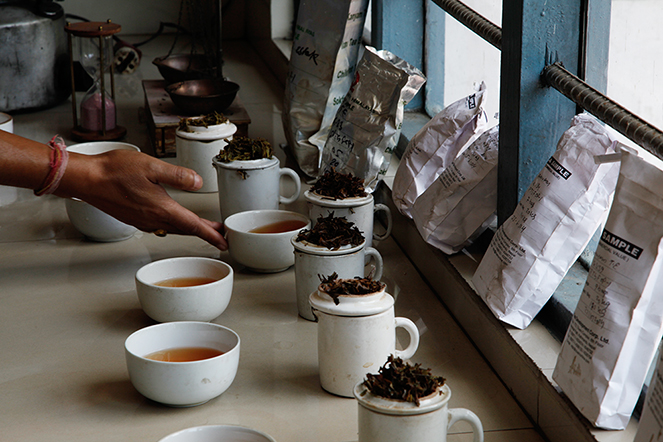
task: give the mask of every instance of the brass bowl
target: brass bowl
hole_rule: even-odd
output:
[[[175,83],[167,86],[166,91],[169,95],[176,106],[189,115],[199,115],[211,113],[215,111],[219,112],[223,112],[232,104],[239,89],[239,85],[230,81],[219,79],[200,79]]]
[[[210,78],[211,76],[207,58],[201,54],[180,54],[154,58],[152,62],[158,69],[160,73],[168,84],[184,81],[197,79]]]

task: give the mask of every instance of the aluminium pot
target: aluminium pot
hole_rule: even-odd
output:
[[[0,39],[3,43],[0,47],[0,111],[5,112],[35,110],[54,106],[65,100],[69,96],[71,87],[69,76],[69,59],[65,30],[65,21],[62,9],[55,2],[41,1],[0,4]]]

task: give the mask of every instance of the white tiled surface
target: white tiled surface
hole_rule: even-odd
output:
[[[353,441],[357,440],[356,401],[333,396],[320,389],[317,376],[316,324],[298,318],[294,292],[294,270],[268,275],[251,273],[199,239],[170,235],[164,238],[142,233],[119,243],[95,243],[87,241],[69,224],[62,200],[52,196],[37,198],[22,189],[16,202],[0,207],[0,352],[0,441],[153,441],[182,428],[207,424],[236,424],[258,428],[272,435],[278,441]],[[228,310],[214,321],[234,329],[243,339],[239,373],[227,393],[201,406],[182,409],[165,407],[145,399],[133,389],[125,369],[123,340],[135,330],[153,323],[140,309],[133,280],[136,269],[151,261],[175,256],[208,256],[229,262],[236,271],[235,290]],[[393,240],[389,239],[376,246],[385,259],[385,280],[389,292],[397,297],[396,314],[415,320],[421,331],[421,345],[413,360],[445,377],[453,393],[450,406],[472,409],[484,423],[486,441],[543,441],[527,417]],[[225,47],[226,63],[223,73],[241,85],[240,96],[251,117],[250,136],[270,139],[275,146],[285,142],[280,119],[281,88],[249,46],[241,42],[228,42]],[[140,80],[160,78],[150,59],[166,52],[171,41],[163,39],[144,47],[140,74],[117,78],[119,123],[128,129],[127,141],[143,148],[148,145],[147,128],[138,117],[143,101]],[[15,133],[45,142],[58,132],[66,138],[72,123],[69,102],[51,110],[15,116]],[[172,197],[204,217],[219,219],[217,195],[172,191]],[[468,424],[460,423],[451,428],[450,442],[472,441]],[[305,204],[301,200],[286,208],[304,212]]]

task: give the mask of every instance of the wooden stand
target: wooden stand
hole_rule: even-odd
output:
[[[145,98],[145,110],[151,143],[156,157],[172,157],[176,155],[176,137],[175,133],[181,119],[192,116],[182,114],[180,110],[176,107],[165,90],[166,80],[142,80]],[[237,96],[229,108],[221,113],[238,127],[235,135],[248,137],[248,126],[251,121],[250,117]]]

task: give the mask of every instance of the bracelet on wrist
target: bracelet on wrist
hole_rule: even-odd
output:
[[[62,138],[55,135],[48,144],[51,148],[50,165],[50,169],[48,174],[44,181],[38,189],[34,190],[34,194],[40,196],[50,194],[56,191],[65,172],[68,162],[69,154]]]

